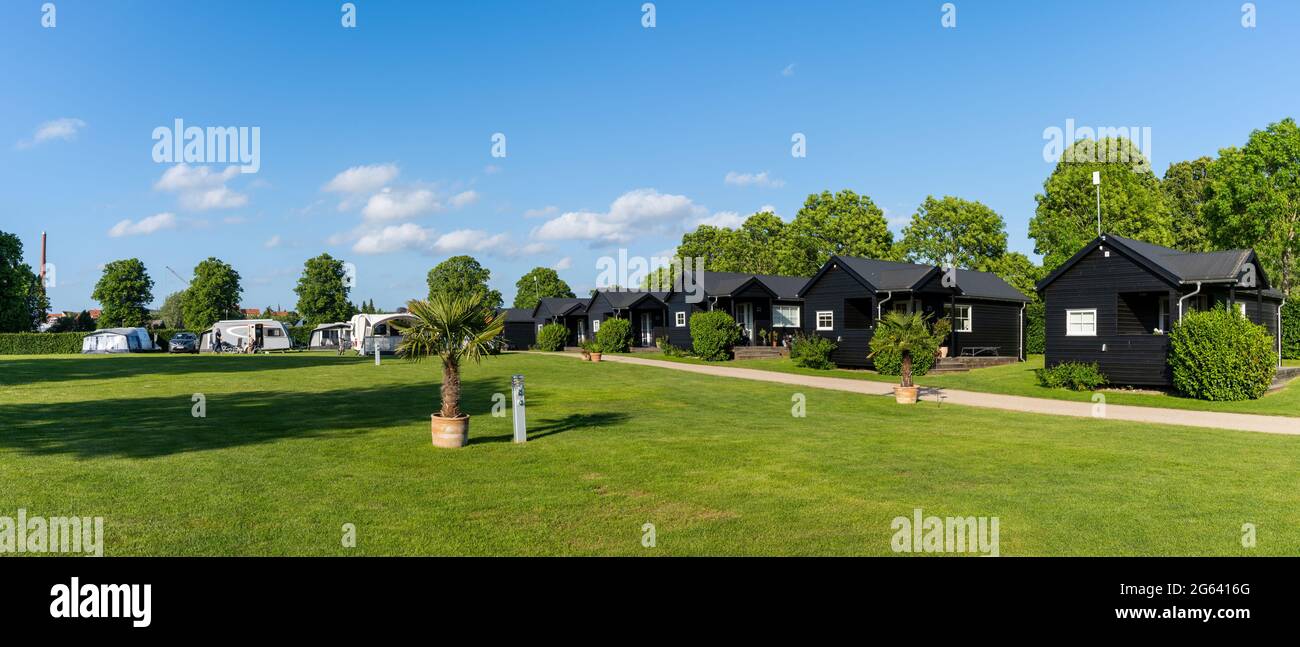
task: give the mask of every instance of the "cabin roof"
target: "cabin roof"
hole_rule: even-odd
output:
[[[936,274],[942,271],[939,267],[910,263],[834,255],[816,276],[809,280],[800,291],[801,296],[834,262],[840,264],[868,288],[879,292],[902,291],[914,291],[919,289]],[[994,273],[962,269],[956,269],[957,292],[964,297],[1026,302],[1030,299]]]
[[[1112,234],[1107,234],[1095,239],[1037,284],[1036,288],[1041,291],[1099,245],[1108,243],[1133,257],[1140,264],[1169,281],[1179,285],[1200,282],[1228,282],[1240,279],[1242,266],[1249,262],[1259,263],[1255,252],[1250,249],[1239,249],[1205,252],[1187,252]],[[1281,293],[1271,289],[1270,284],[1262,272],[1257,277],[1265,295],[1280,299]]]
[[[601,290],[592,297],[592,302],[598,296],[603,295],[612,307],[616,309],[628,309],[645,299],[650,298],[658,301],[660,306],[664,305],[669,293],[665,292],[653,292],[642,290]]]
[[[510,323],[529,322],[533,322],[533,310],[525,308],[501,308],[497,310],[505,315],[505,322]]]

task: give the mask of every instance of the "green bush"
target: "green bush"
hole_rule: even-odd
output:
[[[82,340],[89,333],[83,332],[65,332],[63,333],[0,333],[0,355],[51,354],[79,354],[82,349]]]
[[[1037,301],[1028,304],[1025,311],[1026,323],[1025,333],[1026,337],[1026,353],[1031,354],[1045,354],[1045,307],[1043,302]]]
[[[563,324],[555,323],[551,323],[543,326],[538,332],[536,342],[536,349],[544,351],[559,351],[563,349],[568,337],[568,330]]]
[[[882,348],[876,351],[873,347],[874,354],[872,358],[874,369],[882,375],[902,375],[902,356],[901,352],[891,349]],[[912,351],[912,370],[914,376],[925,375],[936,363],[940,341],[933,342]]]
[[[656,339],[656,345],[665,356],[674,357],[688,357],[693,355],[689,350],[678,347],[670,343],[666,337],[660,337]]]
[[[1222,308],[1203,312],[1191,312],[1175,324],[1170,334],[1169,362],[1175,388],[1188,396],[1205,400],[1233,401],[1260,398],[1270,386],[1275,370],[1274,341],[1265,328],[1249,321],[1237,313]]]
[[[631,325],[628,320],[617,318],[607,318],[602,321],[600,330],[595,335],[597,344],[601,347],[601,352],[609,352],[613,353],[628,352],[631,344]]]
[[[835,365],[831,358],[832,354],[837,347],[830,339],[817,335],[804,335],[800,334],[795,337],[790,350],[790,356],[793,362],[797,366],[822,370],[834,368]]]
[[[694,354],[707,361],[723,361],[731,358],[731,350],[742,338],[741,332],[734,319],[724,311],[705,311],[692,314],[689,321],[689,329],[692,336]]]
[[[1036,374],[1039,384],[1049,388],[1061,388],[1079,391],[1091,391],[1106,385],[1109,382],[1096,363],[1063,362],[1049,368],[1037,369]]]
[[[306,326],[287,326],[294,347],[309,347],[310,341],[312,331],[312,327]]]
[[[1289,299],[1282,309],[1282,352],[1284,357],[1290,359],[1300,359],[1300,300]]]

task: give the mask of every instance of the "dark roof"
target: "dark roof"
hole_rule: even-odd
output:
[[[799,291],[807,281],[807,277],[798,277],[774,275],[754,275],[758,280],[781,299],[799,299],[798,295]]]
[[[541,298],[534,312],[534,317],[550,317],[585,313],[587,300],[576,298],[548,298]]]
[[[939,267],[911,263],[861,258],[836,255],[832,257],[817,276],[807,282],[801,293],[833,263],[837,262],[878,292],[899,291],[911,291],[919,289],[931,278],[942,271]],[[981,271],[958,269],[955,274],[959,294],[969,297],[1026,302],[1030,299],[995,274]]]
[[[624,309],[629,308],[646,298],[652,298],[659,301],[661,306],[670,293],[664,292],[653,292],[641,290],[600,290],[597,295],[593,295],[593,299],[599,295],[603,295],[613,308],[618,309]]]
[[[500,308],[498,312],[503,312],[505,316],[505,322],[509,323],[528,322],[533,322],[533,310],[524,308]]]
[[[1240,279],[1242,266],[1248,262],[1258,263],[1255,251],[1248,249],[1240,249],[1206,252],[1186,252],[1112,234],[1107,234],[1095,239],[1037,284],[1038,291],[1044,288],[1099,245],[1107,243],[1134,257],[1137,262],[1175,284],[1188,284],[1200,281],[1213,282],[1228,282]],[[1269,288],[1269,282],[1262,272],[1257,277],[1266,294],[1279,299],[1282,294]]]
[[[705,296],[729,296],[742,289],[752,281],[758,282],[781,299],[797,299],[798,290],[807,282],[807,278],[776,275],[730,272],[703,271],[698,273],[694,285],[702,285]]]

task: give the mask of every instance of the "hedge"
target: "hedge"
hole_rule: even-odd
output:
[[[1288,359],[1300,359],[1300,301],[1290,297],[1282,309],[1282,348],[1283,356]]]
[[[537,350],[546,351],[559,351],[563,349],[568,337],[568,330],[563,324],[555,323],[545,324],[538,332],[535,346]]]
[[[1268,390],[1274,375],[1276,358],[1272,337],[1264,327],[1251,322],[1237,313],[1222,308],[1189,313],[1176,323],[1170,333],[1169,363],[1172,373],[1174,387],[1188,396],[1204,400],[1233,401],[1259,398]]]
[[[0,333],[0,355],[53,354],[77,354],[81,352],[83,339],[89,332],[65,332],[63,333]]]
[[[739,327],[731,316],[722,310],[693,313],[689,321],[689,330],[692,337],[694,355],[708,361],[721,361],[730,359],[733,346],[741,340],[742,335]]]
[[[1026,305],[1026,354],[1045,354],[1045,304],[1041,301],[1036,301]]]
[[[601,322],[600,330],[596,332],[595,339],[600,351],[610,353],[620,353],[629,351],[631,343],[631,325],[628,320],[617,318],[608,318]]]
[[[1106,385],[1108,380],[1101,370],[1098,363],[1063,362],[1049,368],[1037,369],[1035,373],[1039,384],[1048,388],[1060,388],[1078,391],[1091,391]]]

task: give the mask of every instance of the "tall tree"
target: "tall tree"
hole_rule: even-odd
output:
[[[220,320],[241,318],[239,312],[239,302],[242,296],[241,277],[232,266],[214,257],[209,257],[195,267],[193,280],[186,292],[183,303],[183,317],[188,327],[195,330],[203,330]]]
[[[1166,171],[1160,186],[1170,213],[1174,247],[1186,251],[1200,252],[1213,250],[1214,246],[1209,237],[1209,228],[1203,212],[1203,205],[1209,193],[1209,169],[1213,160],[1209,157],[1202,157],[1195,160],[1172,163]]]
[[[34,321],[34,312],[39,305],[40,298],[33,292],[38,283],[39,279],[30,266],[22,262],[23,248],[20,240],[16,235],[0,231],[0,332],[31,332],[39,322]]]
[[[909,261],[942,266],[952,262],[957,267],[979,269],[1005,254],[1007,249],[1007,237],[1003,218],[989,207],[977,201],[970,201],[951,196],[937,199],[929,195],[918,208],[910,223],[903,231],[902,246]]]
[[[676,256],[683,259],[688,258],[692,259],[693,269],[720,272],[736,272],[743,271],[735,258],[737,231],[728,228],[709,225],[699,225],[696,229],[683,235],[682,239],[676,250]],[[695,259],[699,259],[699,266],[695,265]]]
[[[1152,172],[1148,161],[1131,141],[1123,138],[1104,138],[1099,141],[1088,139],[1077,140],[1065,150],[1060,161],[1044,183],[1044,192],[1035,196],[1037,207],[1029,226],[1029,236],[1035,240],[1035,251],[1044,256],[1044,265],[1049,271],[1060,265],[1096,236],[1096,189],[1092,182],[1093,171],[1101,172],[1101,215],[1103,232],[1126,236],[1153,244],[1169,246],[1174,243],[1168,210],[1159,187],[1159,180]]]
[[[1038,299],[1035,284],[1047,275],[1044,268],[1035,264],[1024,254],[1017,252],[1008,252],[995,259],[990,259],[977,269],[994,273],[1019,291],[1034,300]]]
[[[96,330],[96,321],[89,312],[90,311],[82,310],[77,316],[75,320],[75,330],[81,332],[90,332]]]
[[[780,273],[795,276],[808,276],[814,273],[834,254],[891,260],[896,258],[892,235],[883,212],[869,197],[857,194],[850,190],[843,190],[833,194],[829,191],[810,195],[788,227],[782,247],[779,251],[780,259],[779,265]]]
[[[185,291],[177,291],[167,296],[160,310],[160,317],[163,321],[165,326],[172,329],[184,329],[183,303]]]
[[[154,283],[149,276],[143,263],[136,258],[112,261],[104,266],[103,273],[92,294],[92,298],[100,303],[102,307],[98,323],[99,328],[145,326],[149,320],[149,311],[146,305],[153,299],[152,290]]]
[[[304,319],[306,325],[311,326],[329,322],[345,321],[351,316],[350,287],[346,279],[346,267],[342,260],[334,258],[326,252],[305,262],[303,271],[294,290],[298,297],[296,310]]]
[[[1219,247],[1254,248],[1260,256],[1267,273],[1284,292],[1290,294],[1297,282],[1297,266],[1300,261],[1300,132],[1294,119],[1289,118],[1252,132],[1244,148],[1224,148],[1209,170],[1211,181],[1209,196],[1203,208],[1211,233],[1211,238]]]
[[[524,308],[533,309],[541,298],[573,298],[575,295],[568,284],[561,279],[555,269],[544,267],[535,267],[520,278],[516,284],[516,293],[513,304],[513,308]]]
[[[476,259],[467,255],[459,255],[448,258],[430,270],[427,276],[430,301],[435,294],[442,293],[457,295],[482,294],[482,304],[489,308],[500,308],[503,302],[500,292],[489,287],[490,271],[480,265]]]

